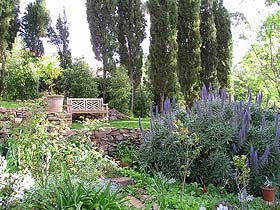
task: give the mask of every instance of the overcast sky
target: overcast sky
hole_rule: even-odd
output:
[[[70,25],[69,27],[70,31],[70,46],[72,53],[72,57],[79,57],[84,56],[88,63],[94,68],[101,65],[99,62],[95,60],[90,41],[90,34],[86,17],[86,8],[85,6],[86,0],[46,0],[46,5],[50,12],[51,17],[54,25],[58,16],[58,15],[63,13],[63,8],[65,8],[68,21]],[[246,51],[254,40],[256,36],[256,32],[259,25],[265,18],[268,12],[268,9],[264,7],[264,0],[224,0],[224,4],[230,12],[234,12],[239,11],[244,13],[248,19],[251,25],[251,32],[246,31],[245,35],[248,37],[248,40],[240,40],[239,37],[242,33],[243,35],[244,26],[240,26],[236,28],[233,28],[233,32],[234,44],[233,48],[234,52],[234,64],[241,60],[244,55]],[[46,54],[53,54],[56,52],[56,48],[48,44],[44,44],[45,48]],[[149,38],[148,36],[142,44],[143,49],[144,53],[148,53],[149,42]],[[34,0],[21,0],[21,11],[23,11],[28,3]],[[147,30],[147,35],[149,30],[149,24]]]

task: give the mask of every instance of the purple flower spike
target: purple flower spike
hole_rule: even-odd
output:
[[[244,126],[243,125],[239,132],[239,136],[238,141],[239,145],[242,145],[246,137],[246,131]]]
[[[223,102],[226,100],[226,90],[223,88],[221,91],[221,98]]]
[[[204,83],[201,90],[201,95],[200,96],[202,101],[205,103],[207,102],[207,96],[208,94],[207,89]]]
[[[275,128],[279,127],[278,126],[279,120],[279,114],[277,113],[275,113],[275,118],[274,122],[275,124]]]
[[[264,166],[268,159],[269,152],[270,150],[268,145],[267,145],[265,150],[262,156],[260,157],[259,162],[260,167],[264,167]]]
[[[280,128],[277,128],[276,131],[275,141],[278,142],[280,137]]]
[[[156,114],[157,119],[159,115],[159,109],[157,104],[155,108]]]
[[[210,82],[209,88],[209,92],[212,92],[213,88],[211,83]]]
[[[238,155],[239,151],[237,147],[236,144],[231,145],[233,146],[233,150],[236,155],[237,153]]]
[[[191,110],[188,106],[187,111],[188,116],[192,115],[191,114]]]
[[[171,103],[169,98],[167,97],[164,102],[164,114],[166,114],[170,112],[171,110]]]

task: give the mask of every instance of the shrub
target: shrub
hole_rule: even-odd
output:
[[[172,111],[170,101],[169,99],[166,99],[164,109],[164,115],[160,116],[157,112],[155,116],[151,116],[151,126],[150,130],[144,136],[144,144],[140,147],[139,154],[139,160],[142,166],[145,170],[149,172],[153,171],[160,172],[165,176],[169,178],[183,179],[190,174],[189,168],[194,160],[198,155],[200,151],[200,143],[199,139],[196,134],[189,131],[185,124],[181,123],[176,117]]]
[[[271,178],[274,175],[280,173],[280,165],[278,160],[280,153],[280,148],[279,141],[280,131],[278,127],[278,121],[279,115],[262,103],[263,97],[261,93],[258,94],[254,102],[250,91],[248,91],[248,102],[236,101],[232,101],[227,95],[224,89],[220,91],[208,90],[203,86],[201,93],[201,97],[199,101],[194,102],[194,106],[186,113],[182,112],[177,114],[180,120],[188,125],[191,132],[196,132],[201,140],[202,147],[202,151],[200,156],[195,163],[195,167],[193,167],[193,171],[198,171],[197,175],[205,178],[206,184],[213,183],[224,186],[229,178],[233,177],[230,160],[236,155],[246,155],[252,172],[250,178],[251,181],[249,185],[250,192],[256,194],[259,192],[259,177],[267,176]],[[225,181],[219,181],[222,176]]]
[[[113,73],[110,79],[109,87],[108,91],[110,100],[109,101],[109,106],[110,108],[114,108],[121,112],[128,115],[129,111],[130,96],[131,88],[131,84],[128,75],[127,71],[123,66],[119,66]]]
[[[28,99],[37,97],[38,94],[39,78],[37,63],[36,59],[32,57],[28,51],[22,50],[16,47],[12,51],[7,58],[7,73],[5,81],[5,90],[4,94],[6,98],[15,100],[16,99]]]
[[[152,104],[151,97],[152,99],[151,93],[147,87],[142,85],[140,85],[136,88],[135,92],[134,105],[134,115],[137,117],[147,117],[149,114],[149,109],[151,102]]]
[[[97,97],[99,94],[96,79],[93,75],[93,72],[88,64],[82,59],[76,59],[73,64],[71,68],[66,69],[63,73],[62,78],[62,84],[63,90],[62,90],[67,97],[76,97],[93,98]]]

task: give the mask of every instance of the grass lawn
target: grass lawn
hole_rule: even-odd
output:
[[[22,107],[22,103],[19,103],[18,101],[18,103],[14,101],[5,101],[2,99],[0,99],[0,107],[9,108],[18,108]]]
[[[110,123],[104,127],[128,128],[139,128],[138,119],[139,118],[129,118],[131,119],[121,120],[111,121],[107,122]],[[148,129],[150,125],[150,118],[141,118],[141,122],[144,129]],[[83,128],[83,127],[82,123],[77,122],[73,122],[72,125],[72,129],[79,129]]]

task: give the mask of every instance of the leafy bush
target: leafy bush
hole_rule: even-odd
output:
[[[149,114],[149,109],[151,102],[152,104],[151,97],[152,99],[151,93],[147,87],[142,85],[140,85],[136,88],[135,92],[134,105],[134,115],[137,117],[147,117]]]
[[[129,111],[130,96],[131,88],[131,84],[128,75],[127,70],[122,66],[120,66],[113,72],[111,78],[110,77],[109,89],[108,91],[110,100],[109,101],[109,106],[110,108],[114,108],[121,112],[128,115]]]
[[[96,80],[90,67],[83,59],[76,59],[71,67],[71,68],[66,69],[63,73],[62,78],[62,84],[63,90],[62,90],[67,97],[76,97],[93,98],[98,97],[99,93]]]
[[[16,47],[12,51],[7,57],[6,65],[7,69],[7,73],[5,81],[5,92],[4,94],[6,98],[15,100],[18,99],[28,99],[37,97],[38,93],[39,78],[39,74],[36,60],[28,51],[22,50]]]
[[[178,112],[177,115],[181,121],[188,125],[189,129],[193,132],[197,133],[201,141],[202,147],[202,151],[200,156],[195,163],[192,169],[196,175],[204,179],[207,184],[214,183],[220,186],[232,187],[231,181],[233,176],[232,171],[231,161],[234,155],[246,155],[248,163],[251,169],[251,174],[249,188],[251,193],[258,194],[261,179],[265,176],[272,178],[274,174],[280,174],[280,165],[278,160],[280,153],[280,146],[279,142],[280,130],[278,127],[279,115],[262,103],[263,99],[262,93],[258,93],[254,102],[250,90],[248,92],[248,102],[236,101],[232,101],[227,95],[224,89],[220,91],[208,90],[203,86],[201,93],[201,97],[200,101],[196,101],[192,109],[185,112]]]
[[[196,134],[189,131],[185,124],[181,123],[176,117],[172,111],[170,101],[169,99],[166,99],[164,109],[164,116],[159,116],[157,112],[156,115],[151,117],[151,125],[150,130],[144,136],[144,144],[140,147],[139,154],[139,160],[142,166],[146,171],[151,172],[161,172],[165,176],[169,178],[185,179],[185,176],[189,176],[190,174],[189,168],[194,160],[198,155],[200,151],[200,143],[199,139]]]

